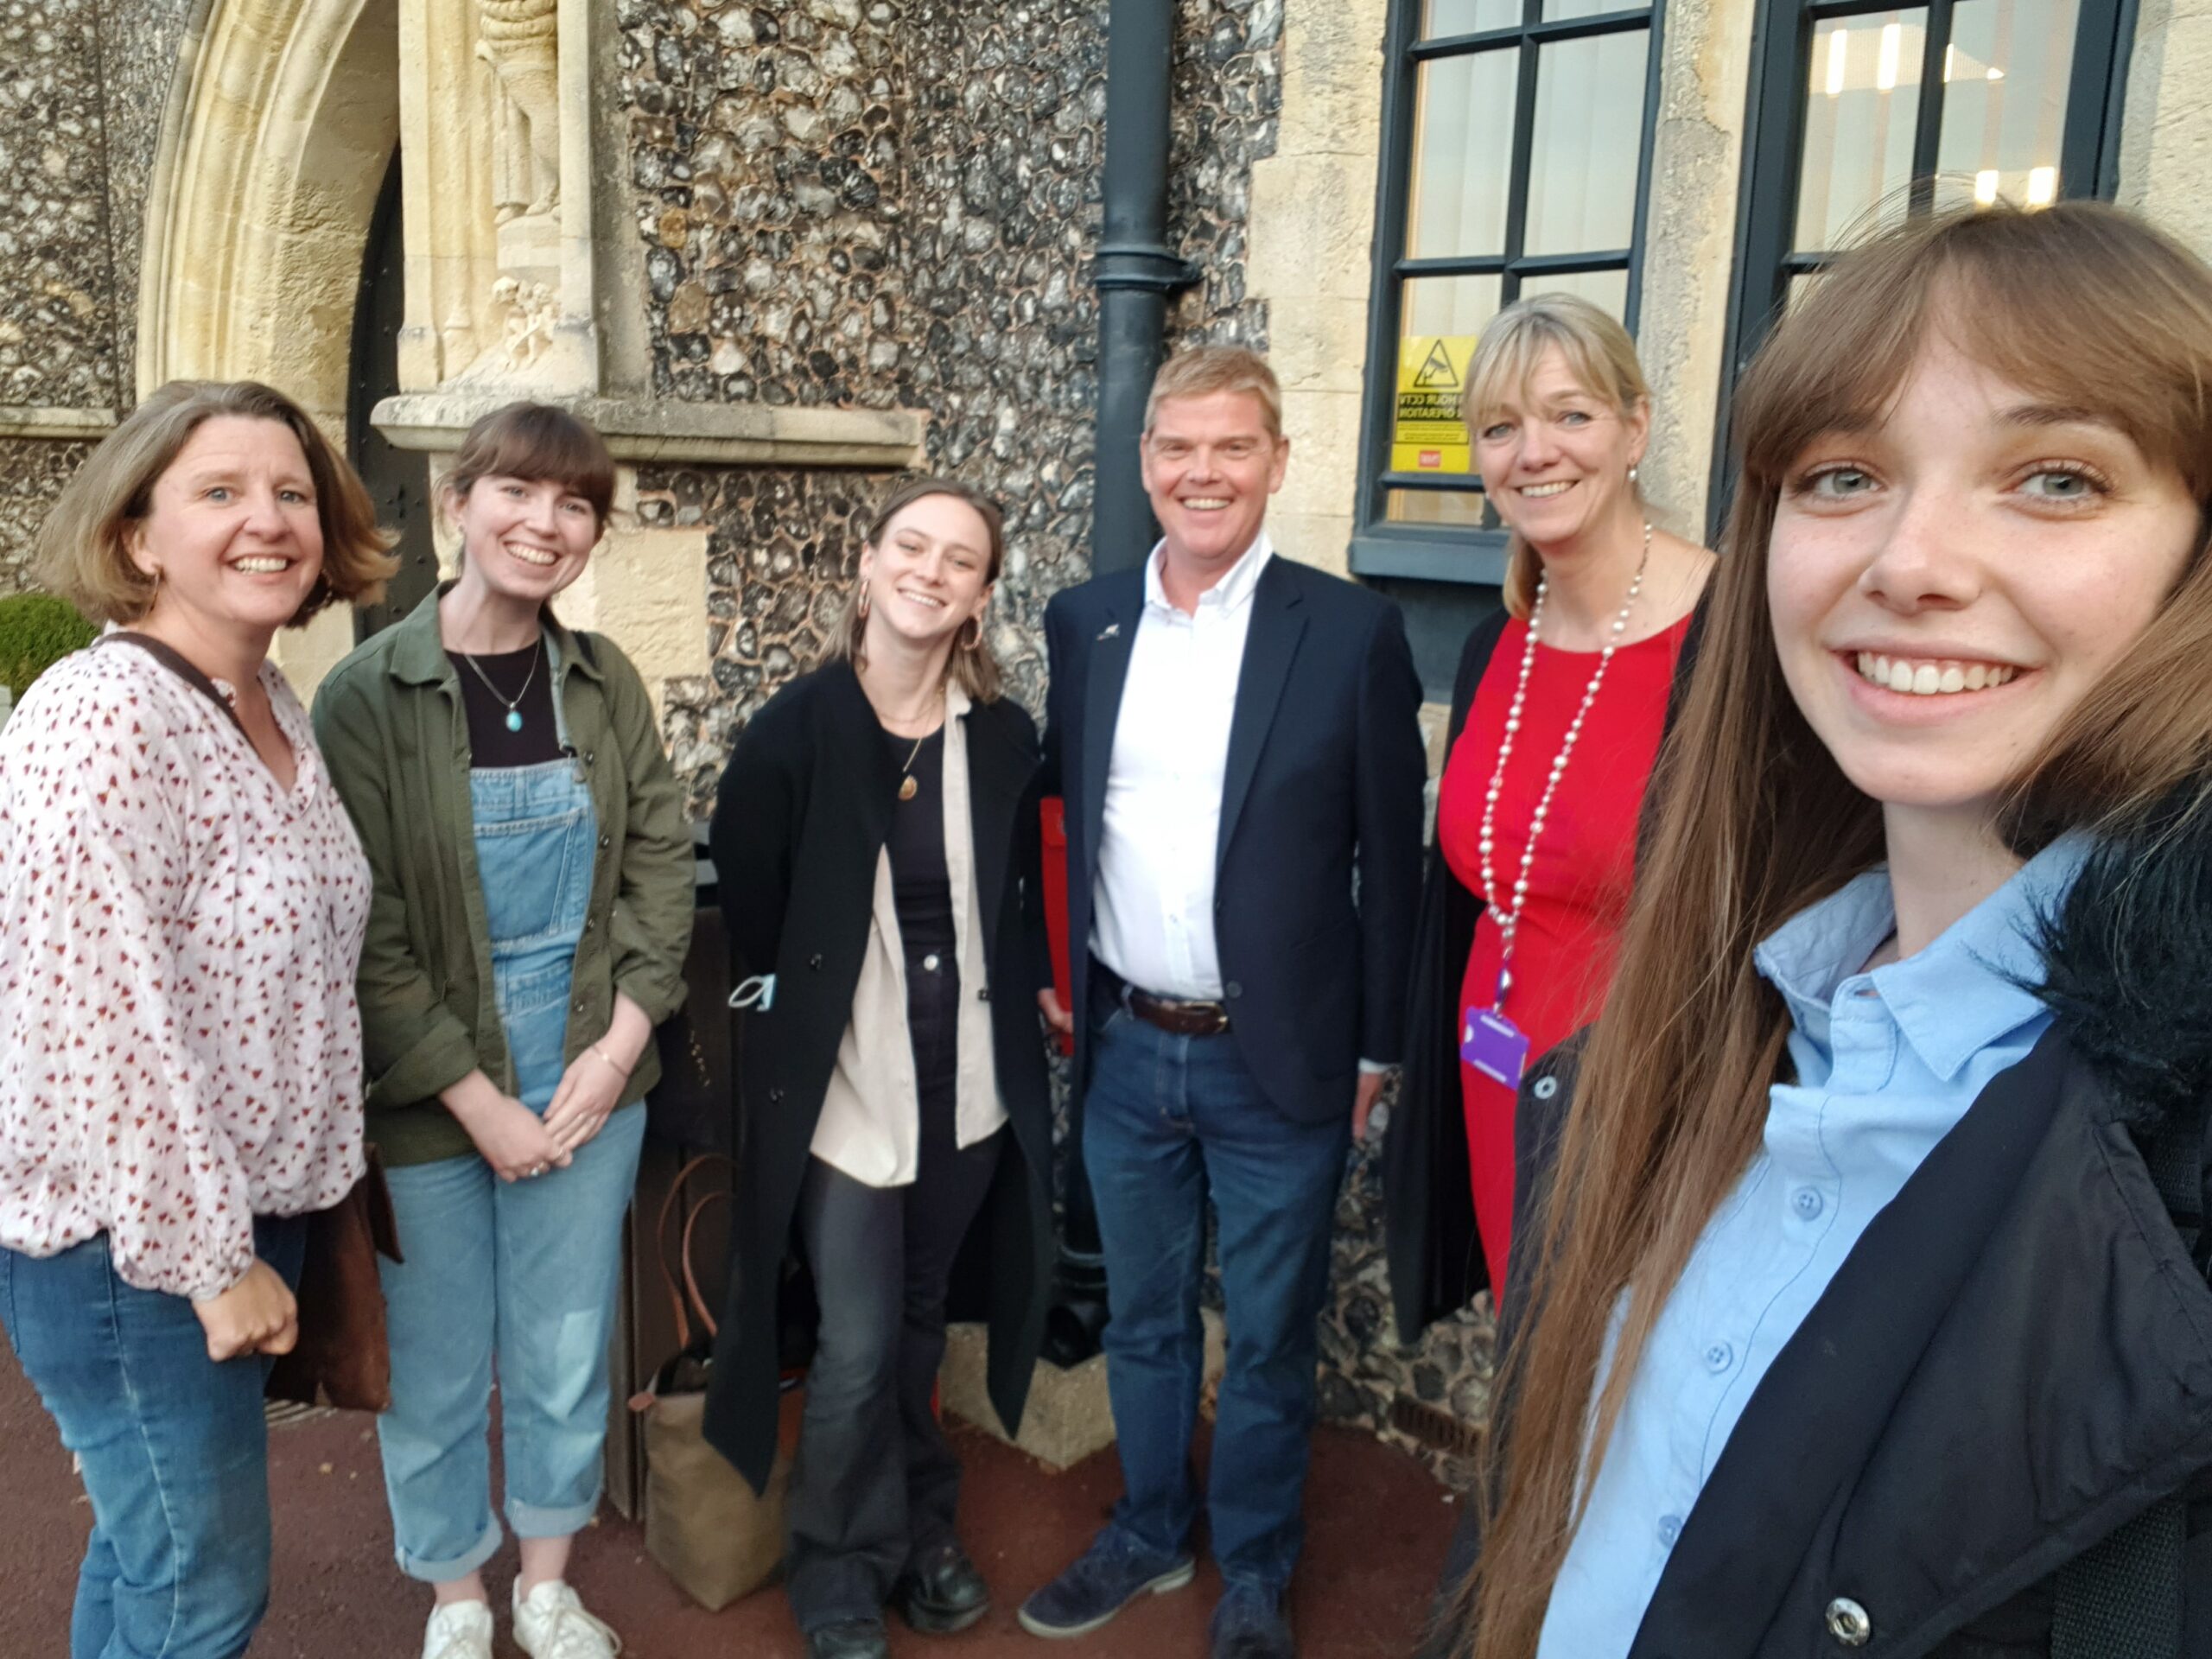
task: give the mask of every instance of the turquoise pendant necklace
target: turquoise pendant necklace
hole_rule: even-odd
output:
[[[512,699],[507,698],[494,683],[472,654],[460,653],[493,698],[505,707],[505,725],[510,733],[520,733],[524,722],[518,707],[533,683],[539,661],[543,656],[543,639],[541,632],[523,685]]]

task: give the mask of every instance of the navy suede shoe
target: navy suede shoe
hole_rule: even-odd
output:
[[[1211,1618],[1209,1635],[1211,1659],[1294,1659],[1295,1649],[1282,1594],[1251,1585],[1233,1583],[1226,1586]]]
[[[1078,1637],[1102,1627],[1141,1594],[1166,1592],[1189,1585],[1195,1573],[1194,1561],[1188,1554],[1166,1558],[1150,1555],[1111,1526],[1100,1535],[1092,1546],[1057,1579],[1032,1596],[1019,1611],[1019,1623],[1032,1634],[1055,1638]]]

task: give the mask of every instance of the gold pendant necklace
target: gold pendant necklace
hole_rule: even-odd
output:
[[[918,780],[912,773],[911,770],[922,743],[926,741],[925,737],[917,740],[902,770],[902,779],[898,793],[900,802],[911,801],[917,795],[918,789]]]

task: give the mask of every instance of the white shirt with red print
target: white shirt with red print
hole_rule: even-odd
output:
[[[38,679],[0,735],[0,1246],[48,1256],[105,1232],[119,1277],[139,1288],[205,1298],[235,1284],[254,1260],[253,1216],[299,1214],[336,1204],[363,1173],[362,1054],[354,977],[372,890],[366,859],[317,753],[305,712],[276,668],[264,664],[261,679],[296,763],[294,787],[285,792],[224,710],[142,649],[117,642],[67,658]]]

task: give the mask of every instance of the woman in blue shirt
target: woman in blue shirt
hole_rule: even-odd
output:
[[[1659,1656],[1999,1655],[2212,1652],[2212,1297],[2192,1258],[2212,1055],[2212,562],[2204,556],[2212,469],[2212,270],[2180,245],[2115,209],[2075,204],[1923,217],[1881,233],[1838,264],[1779,327],[1738,395],[1741,480],[1712,604],[1711,632],[1660,778],[1663,795],[1609,1009],[1582,1049],[1529,1082],[1528,1216],[1506,1311],[1526,1332],[1510,1348],[1478,1555],[1446,1616],[1453,1646],[1477,1659],[1659,1659]]]

